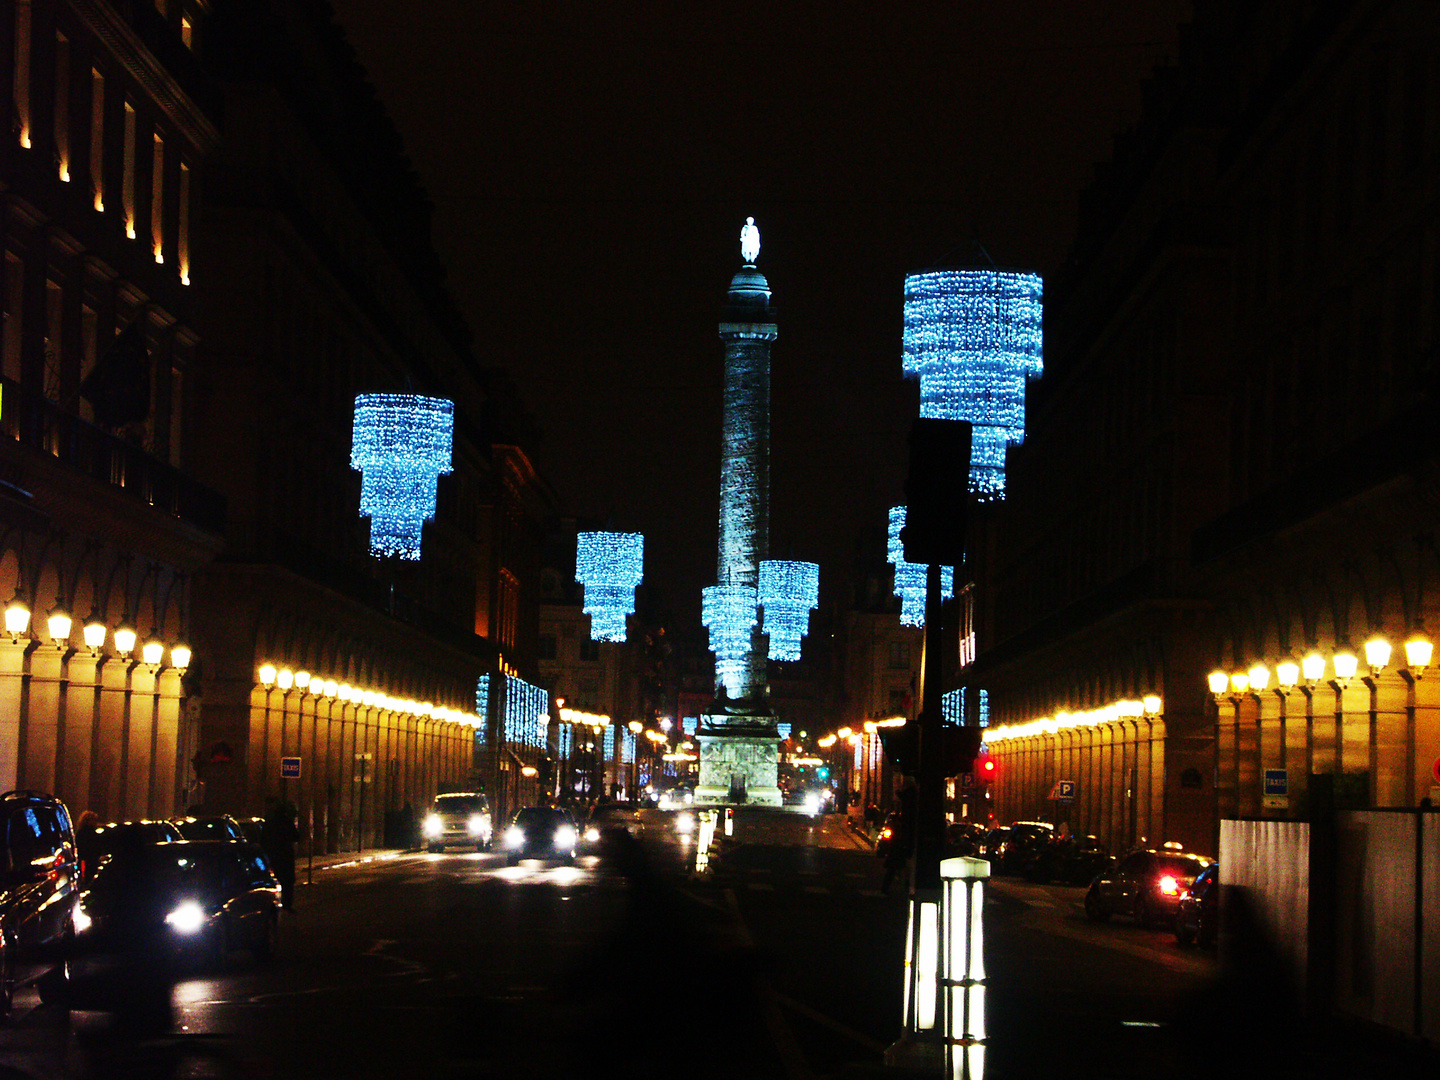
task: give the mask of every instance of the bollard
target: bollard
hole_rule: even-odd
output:
[[[885,1065],[942,1074],[950,1080],[982,1080],[987,1036],[985,1012],[985,972],[983,956],[983,883],[989,876],[989,862],[972,858],[951,858],[940,862],[941,891],[917,890],[912,893],[905,945],[902,1036],[884,1052]]]
[[[733,836],[734,814],[734,807],[726,807],[725,812],[724,832],[727,837]]]
[[[708,869],[709,851],[715,832],[717,813],[714,809],[700,811],[695,870],[697,874],[704,873]]]
[[[941,952],[940,984],[944,987],[946,1032],[945,1051],[945,1074],[952,1080],[982,1080],[987,1036],[985,999],[986,979],[983,952],[983,923],[984,883],[991,873],[989,861],[967,857],[942,860],[941,867],[944,895],[944,916],[945,938]]]

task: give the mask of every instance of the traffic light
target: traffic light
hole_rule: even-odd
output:
[[[978,762],[976,773],[977,780],[984,781],[989,781],[995,778],[997,770],[997,765],[994,759],[987,754],[982,760]]]

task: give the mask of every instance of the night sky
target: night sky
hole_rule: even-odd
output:
[[[715,579],[722,351],[716,328],[746,215],[756,217],[780,332],[772,352],[771,556],[821,562],[822,604],[838,600],[857,551],[883,555],[886,508],[901,501],[907,437],[919,391],[900,374],[903,277],[908,270],[982,261],[977,237],[997,265],[1049,273],[1062,263],[1073,235],[1078,196],[1117,133],[1137,118],[1144,76],[1173,56],[1187,0],[1031,0],[935,4],[682,4],[333,0],[338,17],[374,83],[436,208],[436,244],[485,363],[509,369],[544,433],[536,461],[570,511],[610,528],[646,533],[646,587],[698,624],[699,588]]]

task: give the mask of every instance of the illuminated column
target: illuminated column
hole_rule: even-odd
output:
[[[391,556],[413,561],[419,559],[424,521],[435,516],[437,476],[451,472],[453,402],[443,399],[404,394],[369,394],[356,397],[352,447],[352,468],[362,472],[360,513],[371,518],[370,552],[377,557]]]
[[[1024,439],[1026,382],[1040,375],[1042,368],[1042,281],[1037,275],[986,269],[948,269],[906,275],[903,346],[905,374],[920,378],[920,417],[970,421],[973,426],[970,488],[981,501],[1004,499],[1006,446],[1017,445]]]
[[[701,802],[745,801],[778,806],[782,802],[778,786],[778,733],[766,697],[766,650],[757,612],[760,563],[768,556],[770,348],[777,335],[769,283],[754,265],[759,253],[759,232],[750,218],[740,234],[743,265],[730,282],[725,315],[719,329],[725,352],[718,540],[717,584],[704,590],[704,606],[716,662],[717,701],[712,714],[704,717],[697,738],[700,748],[700,775],[695,798]]]

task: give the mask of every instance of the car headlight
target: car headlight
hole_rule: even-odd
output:
[[[471,836],[480,836],[489,830],[489,824],[488,819],[483,815],[479,814],[475,814],[470,816],[467,823],[468,831]]]
[[[179,933],[188,935],[198,932],[206,923],[206,914],[199,904],[194,901],[185,901],[165,916],[165,922]]]
[[[818,815],[821,807],[821,798],[816,792],[810,792],[805,796],[804,805],[805,811],[812,816]]]
[[[93,924],[92,919],[85,910],[82,904],[77,902],[74,908],[72,922],[74,931],[78,934],[83,933],[89,930]]]
[[[585,840],[590,843],[594,843],[600,841],[600,830],[594,826],[590,826],[586,831],[585,836]]]
[[[443,828],[443,822],[440,816],[436,814],[431,814],[426,817],[423,825],[424,835],[429,838],[435,838],[441,835]]]
[[[524,846],[525,842],[525,835],[523,830],[517,826],[511,826],[506,830],[505,837],[506,846],[512,848],[519,848]]]
[[[695,819],[693,814],[687,811],[677,813],[675,820],[675,827],[677,832],[683,834],[688,834],[693,833],[695,826]]]
[[[577,842],[578,836],[575,828],[568,825],[562,825],[555,830],[554,837],[555,848],[573,848]]]

